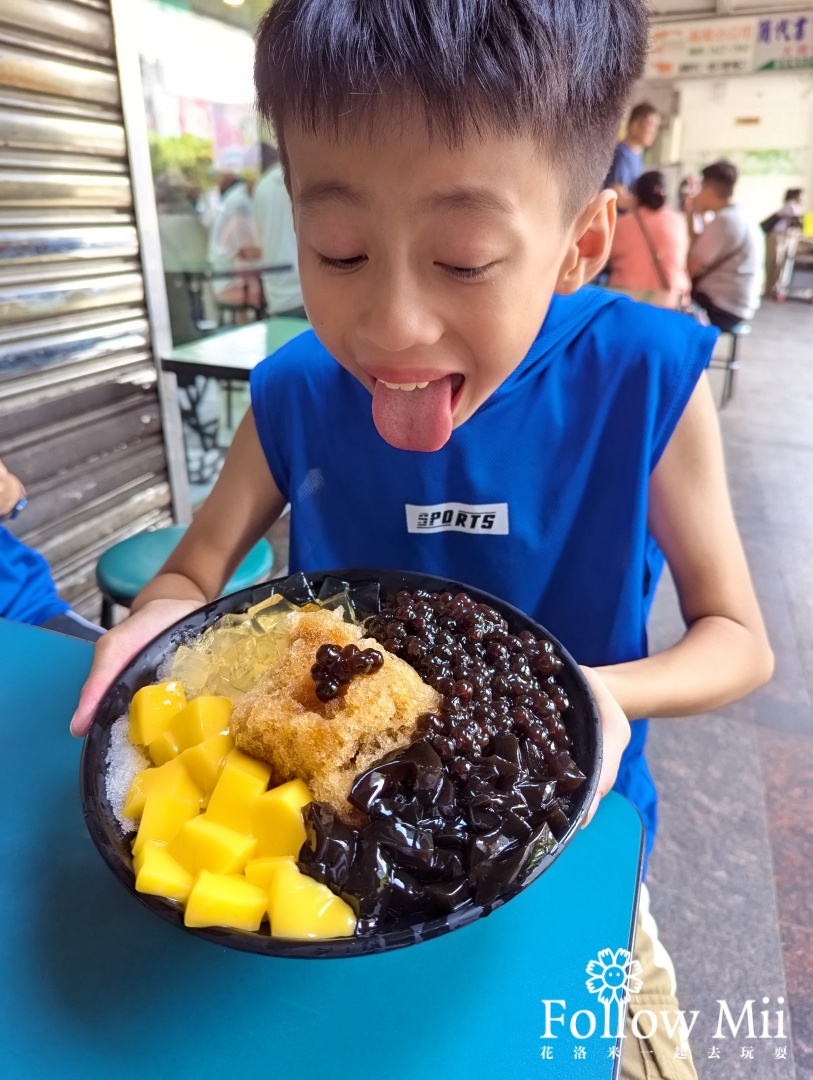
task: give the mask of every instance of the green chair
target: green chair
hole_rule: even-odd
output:
[[[96,577],[103,598],[101,624],[108,630],[113,624],[113,605],[119,605],[129,608],[133,600],[145,585],[158,572],[185,532],[186,526],[176,525],[141,532],[114,545],[102,554],[97,564]],[[263,538],[250,551],[225,586],[224,594],[246,588],[268,577],[273,567],[273,552],[268,542]]]
[[[723,358],[711,360],[709,368],[723,370],[725,374],[720,403],[720,409],[724,408],[733,395],[734,391],[736,372],[741,368],[741,362],[738,357],[738,344],[740,339],[751,334],[752,326],[744,321],[735,325],[732,329],[721,332],[720,341],[728,338],[729,344],[727,354]]]

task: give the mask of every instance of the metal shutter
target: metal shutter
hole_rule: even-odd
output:
[[[113,542],[149,526],[171,522],[173,515],[164,430],[173,426],[171,405],[162,410],[146,296],[110,4],[104,0],[3,0],[0,4],[0,458],[27,486],[30,503],[12,530],[48,558],[62,594],[81,614],[99,617],[94,571],[98,555]],[[173,451],[173,486],[183,486],[176,445]],[[152,243],[141,228],[142,242]]]

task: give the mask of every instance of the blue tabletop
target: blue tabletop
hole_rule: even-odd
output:
[[[78,793],[79,744],[69,737],[66,727],[92,656],[89,644],[0,619],[0,733],[4,767],[0,813],[0,887],[2,894],[0,989],[0,1071],[6,1080],[81,1076],[84,1080],[156,1077],[195,1080],[227,1076],[305,1080],[323,1076],[373,1080],[490,1080],[494,1077],[608,1080],[617,1073],[618,1047],[605,1033],[604,1007],[587,991],[586,965],[605,949],[631,949],[643,832],[636,810],[617,794],[605,797],[595,818],[536,884],[490,917],[436,940],[389,954],[336,961],[291,961],[226,950],[188,935],[158,920],[127,893],[102,862],[84,827]]]

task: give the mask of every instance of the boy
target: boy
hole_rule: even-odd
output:
[[[255,369],[251,405],[212,494],[171,559],[137,599],[133,617],[103,639],[72,725],[75,735],[86,731],[94,707],[117,670],[159,630],[218,593],[242,555],[291,502],[291,570],[347,565],[389,566],[425,570],[485,588],[531,612],[560,637],[581,662],[601,667],[591,678],[601,706],[607,760],[600,792],[610,787],[628,731],[617,704],[631,717],[691,715],[743,695],[770,677],[772,658],[729,502],[714,408],[702,376],[715,335],[689,320],[581,286],[606,262],[615,222],[615,194],[601,190],[628,90],[641,73],[647,34],[644,0],[277,0],[259,27],[256,69],[259,105],[276,129],[294,209],[303,295],[313,329]],[[660,655],[646,657],[645,620],[664,552],[673,570],[688,627],[685,637]],[[639,721],[619,772],[618,788],[634,800],[645,818],[650,849],[655,828],[655,793],[643,755],[647,722]],[[630,1038],[624,1067],[628,1075],[651,1075],[654,1066]],[[639,931],[639,948],[658,951],[658,941]],[[667,1008],[673,989],[667,977],[658,1007]]]

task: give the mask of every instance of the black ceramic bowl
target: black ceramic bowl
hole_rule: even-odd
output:
[[[595,703],[579,667],[557,640],[532,619],[498,598],[466,585],[418,573],[370,569],[344,569],[305,574],[316,593],[326,577],[342,579],[352,585],[374,581],[380,583],[383,599],[401,590],[466,592],[479,602],[491,605],[505,617],[513,634],[529,629],[536,637],[551,640],[565,664],[557,676],[572,704],[564,718],[572,741],[571,755],[588,779],[572,796],[569,826],[553,848],[513,888],[485,907],[470,901],[453,912],[428,919],[400,920],[384,931],[355,937],[317,941],[294,941],[272,937],[267,933],[215,928],[186,930],[218,945],[270,955],[297,958],[337,958],[376,953],[418,943],[466,925],[490,913],[533,883],[554,861],[576,833],[588,811],[597,788],[602,756],[600,723]],[[196,611],[157,637],[123,670],[100,703],[82,750],[80,783],[83,812],[91,837],[111,870],[125,887],[156,915],[184,930],[182,906],[158,897],[135,892],[130,844],[114,815],[106,795],[105,775],[111,725],[127,711],[133,694],[142,686],[158,681],[160,668],[179,644],[191,641],[224,614],[243,612],[272,593],[281,583],[277,580],[222,597]]]

